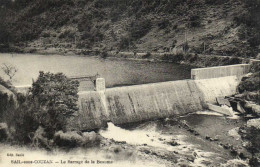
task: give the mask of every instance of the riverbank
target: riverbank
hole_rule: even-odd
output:
[[[184,53],[183,51],[167,52],[127,52],[111,51],[107,51],[100,49],[93,50],[83,49],[78,49],[56,48],[47,48],[49,47],[41,48],[28,47],[19,49],[21,53],[29,53],[45,55],[71,55],[76,56],[74,55],[85,56],[97,56],[102,58],[106,58],[110,57],[115,58],[135,60],[140,60],[158,62],[170,62],[184,64],[199,67],[207,67],[218,66],[238,64],[245,63],[249,63],[251,58],[246,58],[229,56],[225,56],[205,54]]]

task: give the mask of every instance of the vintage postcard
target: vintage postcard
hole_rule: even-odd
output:
[[[260,0],[0,0],[0,167],[209,167],[260,167],[260,162],[260,10]]]

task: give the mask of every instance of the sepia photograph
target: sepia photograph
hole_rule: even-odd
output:
[[[0,0],[0,167],[260,167],[260,0]]]

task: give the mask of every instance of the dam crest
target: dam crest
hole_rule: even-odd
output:
[[[115,124],[120,124],[129,123],[162,118],[172,117],[176,115],[181,115],[207,109],[207,103],[216,103],[216,97],[223,96],[228,96],[236,93],[236,88],[240,82],[241,76],[249,72],[250,64],[240,64],[238,65],[225,66],[206,68],[192,69],[192,79],[154,83],[139,85],[119,87],[109,88],[105,88],[105,80],[99,77],[96,81],[96,91],[87,91],[79,92],[79,102],[78,100],[79,109],[78,113],[75,113],[68,126],[69,129],[90,130],[102,127],[109,121]]]

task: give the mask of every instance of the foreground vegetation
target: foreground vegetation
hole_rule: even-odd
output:
[[[68,126],[68,121],[78,109],[77,103],[78,99],[78,88],[79,84],[78,81],[72,81],[60,72],[56,74],[40,72],[38,79],[32,84],[32,87],[26,95],[15,93],[10,96],[0,93],[1,98],[0,99],[0,122],[2,122],[0,125],[0,139],[9,141],[18,144],[29,144],[38,147],[43,147],[47,149],[53,148],[50,146],[56,145],[70,147],[79,145],[83,146],[92,142],[92,144],[99,141],[95,133],[83,133],[79,134],[76,132],[70,131]]]

